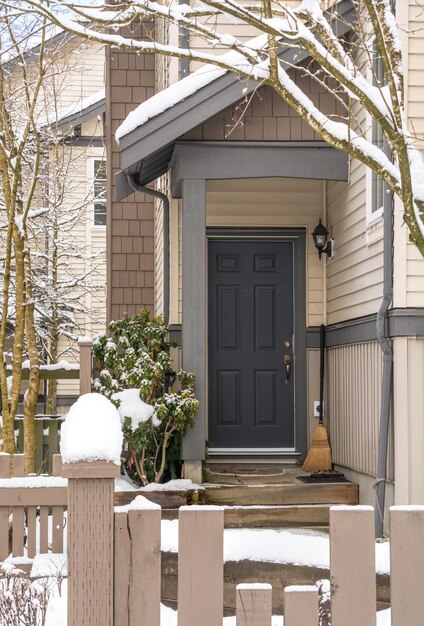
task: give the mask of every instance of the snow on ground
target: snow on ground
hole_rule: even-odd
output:
[[[225,529],[224,534],[224,561],[234,561],[249,560],[274,563],[285,563],[329,569],[329,538],[327,534],[312,530],[302,529],[279,530],[263,529]],[[161,550],[165,552],[178,552],[178,520],[162,520],[162,531]],[[390,571],[389,550],[389,542],[376,543],[376,572],[386,574]]]
[[[104,460],[120,466],[121,454],[123,439],[119,414],[115,406],[105,397],[97,393],[90,393],[80,396],[77,402],[73,404],[61,428],[61,451],[63,463],[73,463],[81,461],[89,461]]]
[[[60,597],[56,588],[52,596],[48,607],[47,614],[46,626],[66,626],[67,590],[67,581],[65,580],[62,585]],[[161,626],[177,626],[177,612],[161,604]],[[389,609],[377,613],[377,626],[391,626],[391,611]],[[284,620],[282,616],[273,616],[272,621],[272,626],[284,626]],[[236,626],[236,617],[227,617],[223,619],[223,626]]]

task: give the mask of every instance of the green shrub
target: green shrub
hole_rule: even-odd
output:
[[[193,424],[193,419],[199,405],[194,393],[195,377],[193,373],[182,371],[172,372],[170,349],[172,345],[168,339],[168,328],[161,317],[150,318],[149,312],[144,310],[133,317],[126,316],[109,324],[110,337],[99,335],[92,346],[96,369],[99,373],[94,382],[94,390],[108,397],[119,409],[122,401],[121,415],[125,445],[123,461],[129,475],[144,484],[152,481],[159,482],[164,479],[176,477],[181,438]],[[142,420],[126,414],[124,401],[115,395],[122,391],[135,388],[139,390],[139,398],[150,407],[143,407],[145,414]],[[128,403],[128,412],[132,413]],[[145,416],[150,412],[150,417]]]

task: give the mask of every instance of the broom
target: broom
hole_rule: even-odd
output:
[[[311,446],[302,468],[306,472],[328,471],[332,469],[331,451],[328,439],[327,431],[323,424],[323,395],[324,373],[325,340],[324,331],[324,325],[321,325],[320,330],[320,395],[319,424],[315,430]]]

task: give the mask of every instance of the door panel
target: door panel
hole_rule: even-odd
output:
[[[288,384],[285,383],[286,369],[283,359],[286,354],[292,355],[293,317],[293,241],[233,240],[209,240],[209,279],[208,296],[209,332],[209,439],[213,447],[226,448],[294,448],[294,377],[292,372]],[[285,340],[290,342],[289,349],[284,347]]]

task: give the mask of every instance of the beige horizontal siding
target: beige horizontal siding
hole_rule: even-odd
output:
[[[327,204],[328,224],[335,242],[334,257],[327,263],[327,319],[329,324],[377,312],[382,297],[383,259],[383,241],[381,236],[371,236],[367,230],[366,217],[366,174],[365,167],[357,161],[351,161],[350,183],[328,183]],[[381,231],[381,223],[373,228]]]
[[[407,65],[408,69],[407,76],[407,104],[409,125],[412,131],[419,139],[418,147],[423,148],[422,141],[424,137],[424,15],[421,5],[414,0],[409,0],[409,32]],[[424,259],[413,244],[407,242],[406,249],[406,306],[415,307],[424,307]]]
[[[378,342],[348,345],[327,350],[327,410],[333,459],[334,463],[375,477],[378,445],[382,376],[382,353]],[[390,443],[388,478],[393,479],[393,447]]]

